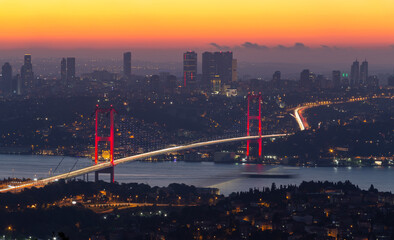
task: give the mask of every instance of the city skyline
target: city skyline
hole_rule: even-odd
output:
[[[230,49],[238,61],[239,75],[241,76],[246,73],[258,76],[262,74],[266,76],[271,76],[273,71],[280,69],[285,73],[298,74],[298,71],[305,68],[310,68],[315,71],[326,72],[330,72],[334,69],[347,70],[349,62],[353,62],[356,59],[368,59],[371,64],[370,69],[376,73],[393,73],[393,68],[392,60],[394,57],[394,49],[387,48],[373,49],[339,48],[320,47],[314,48],[299,43],[290,46],[276,47],[265,49],[255,49],[250,47],[250,45],[240,46]],[[172,69],[176,65],[182,66],[182,57],[184,52],[189,51],[194,51],[199,55],[207,51],[212,52],[221,51],[222,46],[207,45],[207,48],[163,49],[154,50],[152,49],[137,49],[133,48],[125,49],[45,49],[28,49],[0,50],[0,63],[10,62],[12,66],[18,64],[23,60],[22,56],[27,53],[31,53],[36,60],[42,59],[42,62],[59,61],[65,56],[72,56],[85,62],[92,62],[92,68],[96,67],[101,68],[100,62],[105,61],[111,63],[121,61],[123,52],[132,52],[133,58],[133,64],[143,65],[148,64],[160,66],[161,69]],[[198,58],[198,68],[201,72],[202,57]],[[49,69],[46,65],[45,69]]]
[[[41,57],[58,58],[65,56],[73,56],[77,58],[113,59],[125,52],[132,52],[135,61],[164,62],[181,62],[181,57],[185,51],[194,51],[198,54],[208,51],[232,51],[242,67],[242,63],[268,63],[303,64],[298,68],[312,68],[311,64],[331,64],[331,69],[335,69],[355,59],[369,59],[378,68],[391,72],[393,68],[391,63],[394,56],[394,20],[390,17],[394,2],[386,0],[373,1],[369,0],[360,1],[352,0],[344,2],[337,0],[328,2],[301,0],[262,1],[248,0],[241,3],[220,0],[215,2],[170,0],[164,1],[152,0],[139,2],[122,0],[117,0],[109,4],[104,1],[86,1],[82,3],[75,0],[53,2],[46,0],[28,2],[20,1],[3,1],[0,11],[1,18],[6,24],[1,25],[0,59],[7,63],[23,54],[30,53],[37,59]]]
[[[247,74],[238,79],[238,68],[237,59],[233,58],[233,54],[231,51],[205,52],[201,54],[202,62],[200,70],[197,66],[198,54],[193,51],[186,51],[183,56],[183,69],[182,76],[179,75],[183,82],[182,84],[184,88],[191,83],[192,85],[196,84],[211,85],[214,79],[220,85],[229,83],[240,80],[255,78]],[[300,86],[307,86],[311,87],[315,80],[321,84],[322,81],[328,80],[337,81],[336,75],[340,75],[342,69],[344,74],[350,74],[350,79],[344,78],[344,83],[349,80],[348,84],[353,87],[371,85],[371,80],[369,77],[368,63],[366,58],[361,64],[356,58],[349,71],[343,68],[337,70],[323,71],[316,71],[317,75],[311,71],[309,76],[309,69],[304,69],[299,78],[295,77],[293,73],[287,73],[287,80],[294,80],[299,81]],[[80,74],[76,74],[76,70],[75,57],[61,58],[60,64],[60,68],[56,67],[51,75],[65,83],[69,84],[78,78]],[[106,72],[116,78],[116,74],[130,79],[132,66],[131,61],[132,52],[123,52],[123,70],[120,65],[116,67],[118,71],[109,72],[105,69],[93,68],[93,72]],[[32,68],[31,54],[24,54],[24,63],[21,68],[22,82],[29,85],[24,72],[27,63]],[[158,74],[161,76],[164,74],[168,75],[171,73],[176,75],[180,74],[176,69],[156,69],[160,72],[151,72],[151,77]],[[256,78],[262,80],[269,81],[273,79],[280,79],[281,71],[275,71],[272,79],[268,77],[269,73]],[[89,76],[90,73],[82,67],[81,76]],[[48,73],[39,73],[38,75],[42,77]],[[81,67],[86,66],[86,62],[79,65]],[[14,79],[15,81],[13,89],[18,85],[15,85],[18,80]],[[12,67],[8,61],[4,64]],[[120,58],[116,63],[120,64]],[[16,77],[20,76],[18,71]],[[370,77],[377,77],[377,74]],[[137,69],[140,67],[133,66]],[[303,74],[306,70],[308,73]],[[8,81],[3,77],[5,82]],[[305,75],[309,77],[303,77]],[[306,83],[310,80],[310,83]]]
[[[394,95],[394,0],[275,0],[214,0],[112,0],[56,0],[2,0],[0,6],[0,107],[2,114],[0,123],[0,239],[9,239],[169,239],[246,239],[394,239],[394,185],[389,181],[394,175],[393,129]]]

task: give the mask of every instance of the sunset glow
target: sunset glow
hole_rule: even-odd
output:
[[[266,45],[289,44],[300,42],[313,46],[324,44],[329,45],[386,46],[394,43],[394,19],[392,15],[394,8],[394,0],[333,0],[327,1],[295,0],[246,0],[242,1],[228,0],[114,0],[110,1],[104,0],[36,0],[32,1],[18,0],[0,0],[0,36],[1,48],[10,48],[24,46],[44,46],[65,48],[82,47],[98,47],[107,48],[117,46],[150,47],[204,46],[212,42],[229,45],[235,45],[247,41]]]

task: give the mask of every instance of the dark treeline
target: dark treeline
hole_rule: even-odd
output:
[[[87,239],[93,236],[104,236],[107,240],[113,234],[118,234],[121,239],[149,239],[153,236],[165,236],[169,239],[191,239],[198,233],[205,239],[213,235],[220,239],[240,239],[243,233],[240,229],[246,226],[250,234],[248,239],[286,239],[290,234],[278,228],[270,230],[262,230],[251,225],[253,221],[247,218],[264,219],[270,215],[270,225],[275,226],[282,226],[284,219],[289,219],[288,214],[296,213],[288,210],[290,206],[307,206],[314,210],[313,204],[321,204],[328,208],[332,207],[339,208],[346,214],[347,209],[343,201],[355,196],[361,200],[353,203],[358,208],[366,207],[372,211],[371,207],[376,201],[378,194],[385,197],[391,197],[391,193],[380,193],[371,185],[370,190],[362,190],[348,181],[335,183],[329,182],[304,182],[299,185],[277,186],[273,183],[271,188],[251,189],[249,191],[233,193],[227,197],[206,193],[202,194],[198,192],[198,188],[181,184],[171,184],[167,187],[151,187],[145,184],[113,184],[102,182],[95,183],[91,182],[74,181],[68,182],[60,181],[39,189],[34,188],[15,194],[10,193],[0,194],[0,233],[10,237],[24,237],[32,235],[41,238],[46,238],[60,235],[64,238],[75,239]],[[107,214],[93,212],[80,203],[72,206],[59,207],[55,202],[73,196],[82,195],[87,199],[104,191],[107,195],[119,196],[118,202],[122,202],[131,198],[132,202],[160,202],[190,204],[194,206],[174,207],[170,206],[162,207],[138,207],[122,210],[114,208]],[[379,221],[385,224],[391,224],[389,219],[394,219],[394,213],[385,211],[385,215]],[[321,217],[325,220],[320,224],[329,224],[330,220],[326,217]],[[37,204],[37,208],[26,208],[30,204]],[[300,231],[306,237],[317,236]],[[247,216],[241,221],[238,216],[243,214]],[[329,195],[336,199],[333,206]],[[376,214],[383,214],[376,207]],[[207,227],[215,224],[215,230]],[[212,202],[213,198],[218,198],[217,202]],[[305,207],[304,212],[310,211]],[[107,198],[101,203],[106,203]]]
[[[146,184],[132,183],[112,184],[101,181],[97,182],[71,181],[67,182],[61,179],[59,182],[47,185],[43,188],[35,188],[27,189],[20,193],[15,194],[11,192],[0,194],[0,207],[8,206],[10,208],[14,208],[19,206],[35,204],[45,207],[45,205],[60,200],[65,197],[71,198],[78,195],[82,195],[86,198],[90,198],[104,190],[109,191],[112,195],[116,195],[121,200],[125,200],[128,198],[133,197],[133,202],[151,202],[159,197],[159,202],[167,202],[179,196],[186,200],[190,199],[198,195],[196,187],[183,184],[171,184],[167,187],[151,187]],[[133,196],[139,196],[136,198]]]

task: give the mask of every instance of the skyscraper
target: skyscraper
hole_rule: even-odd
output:
[[[281,80],[281,72],[279,71],[275,71],[273,75],[273,79],[271,79],[275,82],[277,82]]]
[[[61,81],[64,83],[68,82],[67,81],[67,62],[65,58],[62,58],[61,63]]]
[[[390,75],[392,76],[389,76],[387,80],[388,82],[388,86],[393,87],[394,87],[394,75]]]
[[[67,71],[67,75],[66,73],[68,83],[69,83],[75,80],[76,75],[75,64],[75,58],[73,57],[68,57],[66,63]]]
[[[367,85],[368,77],[368,63],[366,60],[362,62],[360,69],[360,85],[364,85],[363,86]]]
[[[300,74],[299,87],[304,90],[310,90],[315,89],[320,87],[318,81],[317,83],[317,78],[316,74],[312,72],[308,69],[304,69]]]
[[[379,87],[379,78],[375,75],[371,75],[373,76],[369,76],[367,80],[366,85],[371,88],[372,86],[372,88],[376,88]]]
[[[328,79],[321,74],[318,74],[317,77],[314,73],[312,76],[313,83],[313,87],[319,89],[325,88],[329,88],[329,83]]]
[[[13,78],[12,89],[13,94],[20,95],[22,94],[21,90],[22,86],[21,76],[18,74]]]
[[[231,52],[215,52],[214,55],[216,66],[217,74],[220,76],[222,83],[227,84],[231,82],[232,80],[232,71],[233,53]]]
[[[339,70],[335,70],[332,72],[332,76],[333,86],[335,88],[339,88],[341,85],[341,72]]]
[[[276,88],[280,88],[281,84],[281,72],[279,71],[275,71],[272,78],[272,86]]]
[[[189,51],[183,54],[183,73],[184,87],[188,86],[187,85],[187,84],[195,82],[197,75],[197,54],[193,51]]]
[[[202,73],[203,83],[208,86],[209,86],[212,79],[214,79],[216,71],[216,68],[214,56],[212,52],[204,52],[202,55]]]
[[[233,65],[233,52],[213,52],[215,53],[208,52],[204,52],[203,55],[202,62],[203,80],[205,84],[210,85],[212,80],[220,78],[222,84],[227,84],[233,81],[236,81],[234,72],[236,72],[236,65],[237,64]]]
[[[310,78],[310,73],[309,69],[304,69],[300,74],[300,79],[299,84],[301,88],[310,88],[311,83]]]
[[[130,78],[131,74],[131,52],[125,52],[123,55],[123,71],[124,75],[126,78]]]
[[[24,59],[24,64],[21,68],[21,79],[23,83],[25,90],[27,90],[33,88],[34,78],[34,74],[32,66],[32,62],[31,55],[29,54],[25,54]]]
[[[359,62],[357,60],[352,64],[351,68],[350,83],[350,85],[353,87],[358,87],[360,84],[360,75]]]
[[[12,69],[11,65],[7,62],[2,66],[2,90],[4,94],[8,94],[12,93],[12,79],[13,81],[12,74]]]
[[[32,61],[31,54],[25,54],[24,57],[24,65],[32,65]]]
[[[232,62],[232,80],[233,82],[238,80],[238,76],[237,67],[238,63],[237,65],[237,59],[233,59]]]

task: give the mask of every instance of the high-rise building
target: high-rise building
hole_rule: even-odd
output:
[[[176,76],[172,75],[168,75],[166,78],[166,80],[164,82],[164,92],[168,94],[174,94],[177,87],[177,80]]]
[[[61,79],[64,84],[69,84],[75,80],[76,78],[75,57],[68,57],[66,58],[62,58],[61,63]]]
[[[367,80],[366,85],[371,88],[371,87],[374,88],[378,88],[379,86],[379,78],[375,75],[371,75],[373,76],[369,76]]]
[[[310,88],[314,88],[318,87],[317,88],[319,87],[317,83],[317,77],[315,73],[311,72],[310,71],[309,78],[309,84],[310,82],[309,86]]]
[[[272,78],[272,86],[276,88],[280,88],[281,86],[281,72],[279,71],[275,71]]]
[[[21,68],[21,80],[23,83],[25,90],[33,88],[34,80],[34,74],[32,66],[32,59],[30,54],[25,54],[24,59],[24,64]]]
[[[2,90],[4,94],[10,94],[12,91],[12,79],[13,81],[12,74],[12,68],[10,64],[11,63],[6,62],[2,67]]]
[[[350,85],[353,87],[358,87],[360,84],[360,75],[359,62],[357,60],[352,64],[351,68],[350,81]]]
[[[320,74],[316,75],[318,76],[314,75],[314,77],[313,86],[318,89],[325,89],[331,87],[329,86],[330,84],[328,80],[324,75]]]
[[[213,92],[218,93],[220,92],[221,88],[221,84],[222,82],[219,75],[215,75],[213,79],[211,81],[211,88]]]
[[[360,67],[360,85],[364,85],[363,86],[367,85],[368,77],[368,63],[365,59],[365,61],[363,61]]]
[[[125,52],[123,55],[123,71],[124,75],[126,78],[130,78],[131,74],[131,52]]]
[[[68,82],[67,81],[67,62],[65,58],[62,58],[61,63],[61,81],[64,83]]]
[[[233,59],[232,62],[232,80],[233,82],[238,80],[238,76],[237,67],[238,63],[237,65],[237,59]]]
[[[341,84],[341,72],[339,70],[335,70],[332,72],[332,76],[333,86],[335,88],[340,88]]]
[[[233,53],[231,52],[215,52],[214,55],[215,60],[217,69],[217,75],[219,75],[223,84],[227,84],[231,82],[232,82],[232,71]]]
[[[183,79],[184,83],[183,84],[185,88],[189,83],[192,83],[196,81],[197,75],[197,54],[193,51],[189,51],[183,54]]]
[[[18,73],[13,79],[12,88],[12,93],[17,95],[21,95],[22,94],[21,87],[22,89],[22,84],[21,77]]]
[[[275,82],[277,82],[281,80],[281,72],[279,71],[275,71],[273,75],[273,76],[272,80]]]
[[[310,75],[310,73],[309,69],[304,69],[300,74],[300,80],[299,84],[301,88],[309,88],[307,87],[311,84],[309,79]]]
[[[160,82],[165,83],[163,82],[167,82],[166,81],[171,74],[169,73],[171,72],[160,72],[159,74],[160,78]]]
[[[387,85],[391,87],[394,87],[394,75],[390,75],[392,76],[389,76],[387,80],[388,82],[388,84]]]
[[[214,79],[216,71],[216,65],[213,53],[211,52],[204,52],[202,55],[202,73],[203,83],[208,86],[210,85],[212,79]]]
[[[300,74],[300,79],[299,84],[300,88],[301,88],[305,90],[310,90],[315,88],[319,88],[318,84],[316,80],[317,78],[315,73],[309,71],[309,69],[304,69]]]
[[[349,73],[342,72],[341,77],[341,86],[348,87],[350,86]]]
[[[235,77],[234,72],[236,72],[236,66],[233,70],[233,52],[213,52],[215,53],[208,52],[204,52],[203,55],[202,62],[203,80],[206,85],[211,85],[213,80],[220,79],[221,84],[227,84],[233,81],[236,81]]]
[[[73,57],[68,57],[66,61],[67,72],[66,77],[67,75],[67,82],[69,83],[74,81],[76,76],[75,63],[75,58]]]

